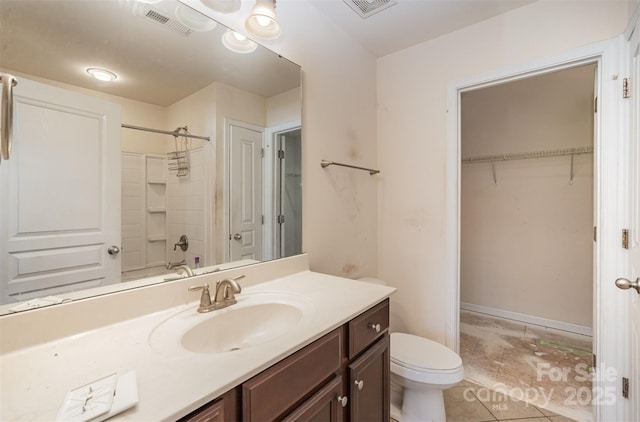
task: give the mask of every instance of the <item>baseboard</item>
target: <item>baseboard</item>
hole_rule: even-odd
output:
[[[522,322],[569,332],[582,335],[591,336],[593,335],[593,331],[591,327],[554,320],[544,318],[520,313],[463,302],[460,302],[460,309],[477,312],[494,316],[518,321]]]

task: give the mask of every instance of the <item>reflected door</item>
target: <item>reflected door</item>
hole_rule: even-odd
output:
[[[20,78],[14,92],[14,143],[11,159],[0,164],[0,288],[3,303],[61,293],[119,281],[120,271],[120,221],[120,107],[113,103]]]
[[[230,207],[229,211],[230,225],[230,232],[229,239],[230,251],[229,256],[231,261],[246,259],[262,260],[262,230],[263,226],[262,215],[262,152],[263,132],[235,125],[230,125]]]
[[[293,256],[302,252],[302,196],[301,173],[301,131],[299,128],[277,135],[279,151],[278,156],[278,200],[279,214],[277,219],[279,228],[277,232],[278,240],[279,257]]]

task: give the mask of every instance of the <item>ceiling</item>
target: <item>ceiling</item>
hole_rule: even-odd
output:
[[[534,2],[536,0],[400,0],[394,5],[364,19],[342,0],[307,0],[339,27],[374,55],[380,57],[438,37]],[[359,0],[367,2],[372,2],[380,0]]]
[[[192,32],[190,36],[184,37],[142,17],[139,2],[132,0],[97,1],[93,0],[0,0],[0,68],[79,86],[162,106],[168,106],[217,80],[266,97],[288,90],[299,85],[300,72],[296,65],[262,47],[252,54],[233,54],[222,46],[220,39],[225,28],[220,24],[211,32]],[[380,57],[442,35],[532,2],[535,0],[398,0],[397,4],[363,19],[342,0],[304,0],[374,55]],[[120,74],[119,83],[96,85],[96,81],[88,78],[84,70],[91,66],[103,67]],[[178,6],[177,0],[163,0],[152,7],[167,16],[173,16]],[[279,0],[278,9],[284,9],[297,0]],[[244,10],[250,8],[255,0],[242,0]],[[373,3],[387,0],[358,0]]]
[[[204,30],[191,30],[180,23],[179,15],[190,9],[174,0],[165,0],[152,4],[130,0],[0,0],[0,68],[26,75],[30,75],[166,107],[218,81],[237,87],[264,97],[269,97],[300,86],[300,70],[298,66],[266,48],[259,48],[250,54],[239,54],[225,48],[221,40],[226,28],[213,23]],[[104,68],[116,73],[119,78],[112,83],[99,82],[89,77],[85,70],[89,67]]]

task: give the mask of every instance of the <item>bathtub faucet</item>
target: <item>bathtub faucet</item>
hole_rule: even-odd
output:
[[[186,261],[183,259],[182,261],[173,263],[169,262],[166,267],[166,268],[170,270],[178,267],[182,265],[186,265]]]

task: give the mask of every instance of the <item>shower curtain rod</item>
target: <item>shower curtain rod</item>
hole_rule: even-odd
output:
[[[536,152],[513,153],[494,155],[485,155],[472,157],[462,158],[462,163],[465,164],[485,162],[490,162],[514,160],[533,158],[540,158],[558,156],[575,155],[589,153],[593,152],[593,147],[589,146],[585,146],[583,147],[579,147],[560,149],[536,151]]]
[[[210,142],[210,137],[201,136],[182,133],[178,132],[178,130],[173,131],[169,131],[144,127],[125,124],[122,124],[121,127],[131,129],[144,131],[163,134],[171,135],[175,137],[184,137],[204,140]]]

